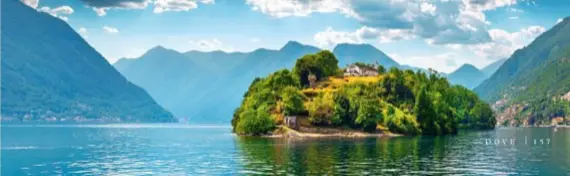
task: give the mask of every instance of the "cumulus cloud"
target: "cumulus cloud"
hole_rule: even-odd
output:
[[[198,3],[207,4],[213,4],[215,0],[80,0],[83,2],[89,7],[92,7],[98,16],[105,16],[108,10],[113,9],[146,9],[150,5],[154,6],[153,13],[161,13],[169,11],[188,11],[194,9],[198,7]]]
[[[488,30],[493,41],[485,43],[465,46],[470,50],[474,52],[477,56],[493,60],[499,59],[503,59],[509,57],[514,51],[527,45],[534,40],[534,39],[545,31],[545,28],[541,26],[529,26],[531,27],[524,28],[516,32],[511,33],[504,30],[498,29],[494,29]]]
[[[39,11],[47,13],[55,17],[57,17],[65,21],[69,20],[68,19],[68,16],[72,14],[75,11],[71,7],[66,5],[57,7],[55,8],[51,8],[47,6],[44,6],[40,8],[38,8],[39,2],[39,0],[19,0],[22,2],[26,5]]]
[[[341,43],[354,43],[356,44],[363,43],[367,40],[376,40],[381,43],[386,43],[399,40],[406,40],[411,39],[416,37],[411,30],[401,29],[384,29],[382,30],[365,26],[360,28],[353,32],[335,31],[332,27],[328,27],[325,31],[319,32],[314,35],[314,39],[320,47],[329,48],[333,47]]]
[[[212,0],[156,0],[154,3],[154,13],[160,13],[168,11],[188,11],[192,9],[194,9],[198,7],[198,3],[211,4],[215,2]]]
[[[511,6],[517,3],[517,0],[457,0],[453,1],[445,0],[441,1],[437,0],[417,0],[413,1],[399,0],[385,0],[381,1],[361,0],[317,0],[313,1],[303,0],[247,0],[246,3],[251,6],[253,10],[279,18],[291,16],[307,16],[313,13],[326,13],[335,12],[344,14],[359,21],[362,25],[381,31],[391,30],[397,29],[406,31],[410,31],[416,36],[427,39],[433,44],[472,44],[489,42],[491,39],[487,29],[490,23],[487,21],[484,11],[493,10],[498,8]]]
[[[115,33],[119,33],[119,30],[116,28],[107,26],[103,26],[102,30],[103,28],[103,32],[104,31],[107,33],[112,33],[110,34]]]
[[[39,0],[22,0],[20,1],[27,5],[35,9],[36,8],[37,8],[39,4]]]
[[[95,11],[98,16],[104,16],[106,15],[106,11],[110,9],[143,9],[147,7],[150,2],[150,0],[80,0],[89,7],[91,7]]]
[[[363,43],[364,41],[361,35],[357,34],[357,32],[347,32],[335,31],[332,27],[328,27],[325,31],[316,33],[314,36],[314,39],[320,47],[330,48],[331,47],[335,46],[340,43]]]
[[[559,18],[556,23],[557,24],[563,21],[563,19],[561,18]]]
[[[346,14],[351,14],[351,10],[347,6],[347,0],[246,0],[246,4],[251,5],[253,10],[262,12],[271,16],[282,18],[280,17],[297,16],[307,16],[313,13],[317,12],[321,13],[340,12]]]
[[[45,12],[55,17],[58,17],[65,21],[69,20],[68,19],[69,14],[70,15],[75,11],[69,6],[62,6],[54,8],[53,9],[49,7],[45,6],[38,9],[40,11]]]
[[[233,52],[234,50],[233,48],[225,45],[219,40],[217,38],[213,38],[213,39],[191,40],[189,42],[192,46],[194,48],[201,51],[214,51],[218,50],[228,52]]]

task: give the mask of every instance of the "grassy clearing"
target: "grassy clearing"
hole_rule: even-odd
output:
[[[348,84],[363,83],[374,83],[382,80],[384,78],[381,74],[381,76],[356,76],[334,77],[328,77],[327,79],[317,82],[315,88],[306,88],[302,90],[301,91],[306,95],[310,97],[320,93],[330,92],[334,92],[335,91],[339,88],[343,86]]]

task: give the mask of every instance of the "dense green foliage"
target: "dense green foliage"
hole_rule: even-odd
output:
[[[308,85],[310,80],[308,80],[310,73],[316,76],[318,80],[325,77],[331,76],[336,74],[338,69],[338,61],[334,55],[334,54],[329,51],[321,51],[316,54],[312,54],[306,55],[296,61],[293,71],[296,77],[300,80],[300,84],[304,86]]]
[[[256,78],[245,95],[241,106],[235,111],[232,123],[235,132],[239,134],[263,134],[269,132],[280,122],[279,117],[286,115],[292,115],[307,119],[311,123],[316,126],[345,127],[371,132],[379,130],[407,134],[425,134],[436,135],[456,133],[460,125],[464,127],[485,129],[494,127],[495,123],[494,115],[489,105],[482,101],[471,91],[461,86],[451,86],[446,79],[435,73],[416,72],[409,70],[404,71],[393,67],[387,72],[374,77],[361,77],[362,81],[350,82],[346,80],[341,80],[342,84],[329,82],[325,78],[334,79],[335,73],[338,68],[336,59],[328,50],[318,53],[301,57],[297,62],[293,72],[286,70],[280,70],[264,78]],[[307,83],[305,78],[310,74],[316,74],[321,83],[319,87],[301,90]],[[261,119],[269,124],[262,124],[253,122]]]
[[[524,107],[517,113],[516,117],[517,124],[524,124],[526,121],[529,125],[538,124],[550,124],[552,118],[559,117],[570,117],[570,112],[562,110],[570,108],[564,100],[559,100],[559,98],[570,91],[570,34],[570,18],[567,17],[561,22],[535,39],[531,44],[517,51],[499,68],[495,74],[474,90],[486,100],[493,103],[502,99],[506,102],[502,108],[498,109],[499,111],[512,106],[520,106]]]

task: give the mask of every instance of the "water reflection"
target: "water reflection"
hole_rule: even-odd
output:
[[[240,137],[236,140],[238,149],[244,158],[242,172],[252,174],[283,174],[306,175],[332,175],[336,174],[347,175],[379,174],[398,175],[406,174],[415,175],[421,174],[436,175],[459,174],[480,174],[495,175],[528,174],[565,175],[570,174],[570,129],[562,132],[553,133],[547,129],[539,129],[527,130],[508,129],[502,130],[479,132],[467,131],[455,136],[423,137],[376,138],[360,139],[307,139],[301,140]],[[494,139],[497,138],[514,138],[521,141],[514,145],[485,145],[485,139]],[[525,138],[532,139],[551,138],[552,145],[537,145],[523,144]]]
[[[257,175],[423,175],[446,175],[450,174],[469,175],[570,175],[570,129],[560,129],[556,132],[546,128],[499,129],[492,131],[462,131],[459,135],[434,137],[430,136],[414,137],[352,139],[324,139],[302,140],[274,139],[251,137],[239,137],[231,134],[231,128],[141,127],[70,127],[12,127],[2,126],[1,175]],[[485,145],[485,139],[512,139],[517,139],[517,145]],[[537,145],[525,144],[523,140],[542,139],[551,139],[550,145]]]

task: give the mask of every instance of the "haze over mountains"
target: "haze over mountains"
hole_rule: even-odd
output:
[[[468,89],[472,89],[476,87],[481,82],[486,78],[485,74],[474,66],[469,64],[464,64],[459,68],[450,74],[449,74],[447,78],[452,83],[462,85]]]
[[[470,64],[465,64],[460,67],[451,73],[447,75],[447,77],[450,83],[461,85],[469,89],[473,89],[479,85],[482,82],[493,74],[507,59],[502,59],[492,63],[480,70],[474,66]]]
[[[118,72],[111,65],[65,22],[46,13],[39,12],[27,6],[16,0],[2,0],[1,52],[2,56],[1,63],[1,107],[2,117],[10,117],[36,119],[42,119],[54,117],[63,118],[73,118],[78,117],[96,119],[105,117],[127,121],[137,121],[170,122],[175,120],[171,114],[156,103],[144,90],[129,82]]]
[[[242,99],[243,94],[255,77],[264,76],[278,69],[292,68],[296,59],[304,55],[319,52],[320,48],[291,41],[278,50],[265,49],[261,48],[251,52],[240,52],[228,53],[220,51],[206,52],[196,51],[180,52],[159,46],[151,49],[137,59],[121,59],[112,66],[67,24],[59,19],[28,7],[16,0],[4,0],[2,4],[2,116],[8,117],[12,116],[37,118],[82,116],[87,118],[116,117],[124,120],[143,121],[173,121],[175,117],[187,118],[193,123],[227,123],[231,119],[231,115]],[[570,57],[570,19],[566,18],[526,47],[516,51],[510,58],[497,61],[480,70],[468,63],[447,75],[451,83],[462,85],[477,92],[481,97],[491,103],[504,98],[518,102],[541,98],[558,97],[568,93],[570,88],[570,65],[568,61]],[[339,44],[332,50],[342,67],[355,62],[378,63],[386,67],[396,67],[404,69],[424,70],[400,64],[370,44]]]
[[[140,57],[135,59],[121,59],[114,64],[115,68],[131,81],[147,90],[155,99],[159,103],[179,117],[188,118],[190,122],[199,123],[220,123],[229,121],[234,109],[241,102],[243,94],[255,77],[263,76],[279,69],[289,69],[293,67],[296,59],[304,55],[315,53],[322,50],[316,47],[299,43],[291,40],[279,50],[260,49],[247,53],[238,52],[232,53],[227,53],[220,51],[207,52],[193,51],[182,53],[159,46],[151,49]],[[405,69],[422,70],[422,69],[401,65],[373,46],[368,44],[339,44],[332,51],[338,59],[341,67],[355,62],[378,63],[386,67],[397,67]],[[476,76],[485,77],[483,73],[475,68],[459,74],[455,78],[459,84],[467,83],[471,88],[475,86],[471,80],[474,76],[470,76],[474,70]],[[469,78],[464,81],[460,76]]]

